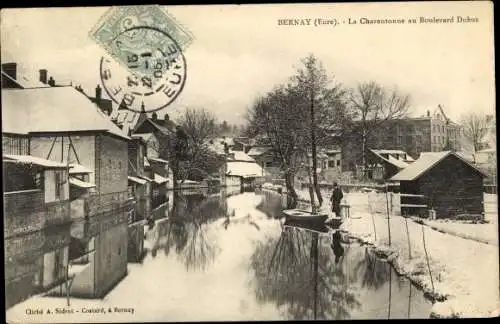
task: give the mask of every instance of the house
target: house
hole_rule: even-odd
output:
[[[75,89],[79,91],[85,95],[92,102],[102,110],[105,114],[109,116],[112,114],[113,110],[113,103],[111,99],[107,99],[103,97],[102,90],[102,89],[99,84],[98,84],[95,89],[95,96],[93,97],[86,94],[81,86],[76,86]]]
[[[438,105],[434,112],[427,110],[426,115],[415,117],[411,117],[384,121],[372,131],[372,135],[368,138],[365,148],[366,155],[369,155],[369,148],[390,148],[403,151],[413,158],[418,158],[421,152],[437,152],[446,150],[461,151],[462,135],[462,127],[447,117],[442,106]],[[347,132],[342,143],[342,169],[345,171],[356,171],[357,167],[362,165],[362,140],[361,136],[360,121],[355,121],[351,131]]]
[[[2,89],[2,120],[3,136],[8,136],[10,143],[9,150],[24,149],[27,137],[29,144],[29,154],[36,157],[69,164],[77,164],[88,169],[89,173],[80,173],[81,178],[73,177],[70,182],[71,216],[74,222],[72,229],[72,251],[81,251],[82,255],[72,254],[71,263],[82,270],[75,274],[70,291],[71,295],[93,298],[102,297],[127,274],[127,221],[134,207],[134,200],[128,192],[128,144],[130,138],[114,125],[104,113],[84,95],[71,86],[25,89]],[[86,181],[81,180],[84,175]]]
[[[146,176],[144,161],[146,153],[146,142],[141,138],[132,137],[128,144],[128,161],[129,165],[128,172],[128,185],[129,191],[134,197],[136,202],[134,211],[130,216],[128,222],[128,260],[131,262],[137,262],[141,260],[144,254],[144,226],[146,222],[151,216],[151,181]]]
[[[169,161],[160,158],[160,141],[155,133],[135,133],[130,136],[134,139],[140,139],[146,144],[143,158],[144,166],[144,175],[143,179],[149,179],[151,186],[150,194],[151,216],[151,220],[157,220],[166,217],[168,212],[167,203],[167,189],[173,185],[173,177],[172,173],[169,169]]]
[[[4,201],[4,229],[6,304],[7,308],[26,299],[33,294],[45,291],[65,281],[68,264],[68,256],[70,241],[70,229],[71,223],[69,198],[69,165],[27,155],[3,155]]]
[[[437,218],[451,218],[460,214],[480,215],[484,213],[483,196],[483,181],[486,175],[475,166],[454,152],[445,151],[443,152],[425,152],[414,162],[392,177],[391,180],[399,182],[401,194],[420,195],[424,197],[410,196],[401,196],[402,214],[414,214],[419,206],[435,210]]]
[[[1,66],[1,71],[2,89],[23,89],[34,88],[49,87],[55,85],[55,82],[53,78],[48,78],[48,71],[44,69],[39,70],[39,74],[38,78],[33,75],[30,70],[22,66],[18,63],[14,62],[7,63],[3,63]]]
[[[384,181],[390,178],[400,171],[408,166],[408,165],[415,160],[405,152],[400,150],[384,150],[370,149],[367,157],[368,171],[367,175],[369,179],[380,181]]]
[[[262,184],[267,174],[263,168],[251,157],[242,151],[231,151],[227,156],[225,166],[225,179],[222,184],[226,186],[238,186],[243,187],[252,186],[256,184]]]
[[[256,163],[260,165],[264,170],[267,175],[265,181],[269,182],[275,179],[281,178],[282,173],[281,168],[281,164],[276,158],[272,151],[272,148],[269,146],[260,145],[262,146],[255,146],[250,149],[247,154],[256,161]]]

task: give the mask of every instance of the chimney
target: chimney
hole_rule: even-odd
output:
[[[99,84],[98,84],[96,88],[95,89],[95,97],[97,101],[100,101],[102,96],[102,89]]]
[[[48,73],[47,69],[40,69],[39,72],[39,81],[44,84],[47,84],[47,73]]]
[[[56,86],[55,85],[55,81],[52,76],[51,76],[48,81],[47,83],[52,87]]]
[[[155,123],[157,121],[158,117],[156,112],[153,112],[152,117],[152,119]]]
[[[3,63],[1,67],[2,71],[15,80],[17,79],[17,63]]]
[[[165,114],[164,117],[165,122],[168,122],[169,120],[169,115],[167,114]]]
[[[427,110],[427,117],[430,117],[430,110]]]

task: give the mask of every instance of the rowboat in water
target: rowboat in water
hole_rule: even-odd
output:
[[[327,233],[331,230],[323,223],[322,223],[301,222],[288,219],[284,222],[283,226],[286,228],[296,228],[303,229],[310,232],[318,233],[322,234],[323,233]]]
[[[317,223],[324,224],[325,222],[328,218],[328,214],[325,213],[315,214],[313,212],[299,209],[289,209],[287,210],[283,210],[283,212],[287,220],[298,222],[313,223]]]

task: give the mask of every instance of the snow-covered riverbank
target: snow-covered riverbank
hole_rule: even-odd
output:
[[[351,206],[351,218],[346,220],[341,228],[348,232],[350,236],[364,243],[372,244],[377,252],[387,257],[396,270],[419,286],[436,301],[431,316],[436,317],[491,317],[500,315],[499,259],[498,250],[498,235],[496,244],[487,244],[463,237],[440,232],[400,216],[391,215],[389,220],[382,207],[386,203],[384,194],[368,193],[348,193],[343,196]],[[309,201],[309,195],[307,191],[302,190],[297,193],[302,201]],[[321,209],[327,212],[329,208],[327,192],[324,192],[324,204]],[[427,266],[426,251],[430,262]],[[487,197],[485,201],[491,201],[492,197]],[[391,241],[389,245],[389,225]],[[495,239],[488,236],[489,240]]]

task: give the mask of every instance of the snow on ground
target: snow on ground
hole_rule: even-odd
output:
[[[351,206],[351,218],[345,221],[342,227],[349,235],[367,243],[373,244],[378,251],[386,255],[398,272],[408,277],[432,296],[439,300],[446,298],[444,302],[437,302],[433,308],[433,317],[487,317],[500,315],[499,259],[498,248],[498,233],[493,237],[492,230],[496,220],[482,233],[480,227],[471,231],[460,227],[461,231],[466,231],[471,235],[487,237],[490,242],[496,241],[496,245],[486,244],[453,235],[439,232],[401,216],[391,215],[390,219],[386,218],[387,205],[385,194],[375,193],[347,193],[343,196]],[[491,202],[497,199],[485,194],[486,219],[498,219],[498,215],[492,214]],[[302,200],[309,200],[308,190],[301,190],[297,193]],[[328,201],[323,205],[322,210],[329,209],[328,192],[325,191],[324,200]],[[427,249],[429,265],[427,265],[425,249]],[[476,224],[454,224],[453,226],[472,225]],[[389,246],[389,227],[389,223],[391,243]],[[429,267],[432,277],[432,282],[429,273]],[[425,248],[423,238],[425,234]]]
[[[498,246],[498,223],[476,224],[456,221],[444,220],[424,220],[424,224],[436,230],[467,239],[469,239],[484,243]]]
[[[440,220],[423,220],[423,223],[433,229],[449,234],[484,243],[498,246],[499,239],[498,230],[498,210],[497,195],[491,194],[484,194],[485,218],[488,223],[482,224],[476,224],[465,221],[457,221],[444,219]]]

